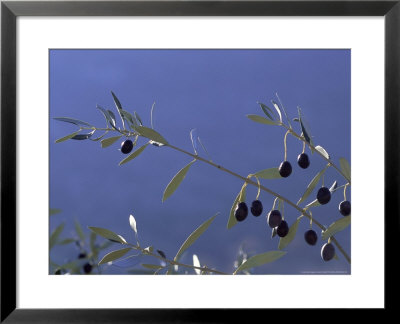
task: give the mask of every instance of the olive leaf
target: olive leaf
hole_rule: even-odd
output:
[[[235,199],[231,208],[230,215],[228,221],[227,228],[229,229],[236,225],[237,221],[234,215],[238,203],[244,201],[246,198],[246,187],[247,187],[246,183],[244,183],[240,191]]]
[[[122,257],[131,250],[133,250],[130,248],[124,248],[122,249],[113,251],[105,255],[99,263],[99,265],[114,261]]]
[[[200,225],[196,230],[192,232],[182,245],[178,251],[173,261],[177,261],[184,251],[188,249],[207,229],[211,224],[214,220],[218,213]]]
[[[298,226],[300,221],[303,216],[299,216],[295,222],[290,226],[288,234],[284,237],[280,238],[278,249],[281,250],[283,249],[291,243],[295,236],[297,232]]]
[[[162,200],[163,202],[172,195],[179,186],[183,180],[185,178],[188,171],[191,166],[196,160],[193,160],[178,172],[172,179],[169,183],[164,191]]]
[[[105,139],[101,141],[101,147],[104,148],[111,146],[112,144],[119,140],[122,136],[123,135],[119,135],[119,136],[110,137]]]
[[[132,160],[141,154],[145,148],[150,144],[148,143],[147,143],[135,151],[130,154],[129,156],[122,160],[119,164],[120,166]]]
[[[84,134],[78,134],[72,137],[71,139],[76,140],[85,140],[91,138],[92,134],[93,135],[95,131],[94,129],[92,132]]]
[[[154,130],[150,128],[143,126],[139,126],[135,127],[135,129],[140,135],[154,141],[155,142],[160,143],[166,145],[168,145],[168,143],[164,137]]]
[[[330,157],[326,150],[322,147],[318,145],[318,146],[315,147],[315,149],[321,153],[326,159],[330,159]]]
[[[201,265],[197,255],[195,254],[193,254],[193,266],[195,267],[199,267],[200,269]],[[195,273],[198,275],[200,275],[201,274],[201,270],[199,269],[194,269]]]
[[[59,213],[61,213],[62,210],[60,209],[54,208],[50,208],[49,210],[49,214],[50,216],[55,215]]]
[[[55,143],[60,143],[70,139],[77,135],[81,130],[79,130],[71,134],[65,136],[61,138],[56,140]]]
[[[298,107],[299,120],[302,132],[305,139],[310,145],[313,145],[313,143],[312,139],[311,134],[308,127],[305,124],[305,120],[304,122],[300,107]]]
[[[351,216],[347,216],[345,217],[344,217],[331,224],[326,230],[322,232],[322,239],[325,240],[329,239],[329,237],[333,236],[337,233],[343,230],[349,226],[351,222]]]
[[[111,93],[116,107],[121,119],[123,125],[123,129],[125,129],[125,124],[123,114],[121,111],[122,110],[122,106],[119,100],[113,92],[112,90]]]
[[[279,107],[276,102],[274,102],[273,100],[271,101],[273,105],[279,116],[279,120],[282,124],[282,116],[281,111]]]
[[[85,126],[92,127],[94,126],[88,123],[77,119],[66,117],[55,117],[52,119],[64,122],[66,122],[74,124],[78,126]]]
[[[107,229],[96,227],[88,227],[90,230],[99,235],[113,242],[124,244],[127,244],[126,240],[121,236]]]
[[[276,168],[271,168],[262,170],[255,173],[254,175],[259,178],[266,179],[274,179],[281,178],[278,168],[274,167]]]
[[[243,270],[252,268],[263,265],[268,263],[273,262],[285,255],[288,252],[282,251],[270,251],[268,252],[252,256],[243,263],[234,271],[234,275]]]
[[[51,250],[57,243],[58,239],[64,228],[65,224],[66,223],[62,223],[54,230],[50,236],[49,241],[49,249]]]
[[[273,121],[274,121],[274,118],[272,117],[273,113],[272,109],[270,108],[266,105],[260,102],[257,102],[263,111],[265,115]]]
[[[325,168],[316,174],[307,187],[306,190],[302,196],[297,203],[298,206],[300,204],[307,199],[317,185],[321,177],[325,172],[326,171],[328,166],[325,167]]]
[[[349,162],[344,158],[341,158],[339,159],[340,165],[341,170],[345,176],[348,180],[351,180],[351,170]]]
[[[150,264],[141,264],[144,268],[149,269],[160,269],[164,267],[160,265]]]
[[[138,121],[141,127],[143,125],[143,123],[138,113],[135,111],[134,114],[137,121]]]
[[[77,220],[74,221],[75,230],[80,240],[83,241],[85,240],[85,235],[81,227],[81,226]]]
[[[258,123],[272,125],[278,125],[277,123],[266,118],[258,115],[257,115],[250,114],[246,117],[253,121]]]

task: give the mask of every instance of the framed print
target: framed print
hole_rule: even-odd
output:
[[[398,233],[398,184],[399,24],[400,4],[396,1],[265,1],[92,1],[3,1],[1,7],[1,158],[1,320],[7,322],[119,322],[144,321],[223,322],[238,311],[259,312],[282,308],[391,308],[389,281],[396,280],[390,263]],[[313,298],[317,290],[328,298]]]

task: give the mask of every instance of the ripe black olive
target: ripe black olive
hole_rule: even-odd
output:
[[[322,187],[318,190],[317,197],[318,202],[322,205],[326,204],[330,201],[331,197],[331,193],[329,189],[326,187]]]
[[[83,269],[85,273],[85,274],[89,274],[91,272],[93,267],[90,263],[86,263],[85,265],[84,263]]]
[[[309,158],[307,154],[305,153],[303,153],[299,155],[297,161],[299,166],[304,169],[308,168],[308,167],[310,164]]]
[[[245,202],[242,202],[237,205],[237,206],[234,214],[237,221],[242,221],[247,217],[248,213],[248,208]]]
[[[267,216],[267,220],[268,224],[271,228],[275,228],[276,227],[281,223],[282,219],[281,212],[280,214],[279,210],[271,210]]]
[[[261,215],[263,210],[263,206],[261,202],[262,201],[256,200],[255,199],[252,203],[251,208],[251,213],[255,216],[259,216]]]
[[[277,235],[280,237],[285,237],[289,232],[289,227],[286,221],[282,220],[280,224],[278,225],[277,230]]]
[[[131,152],[133,148],[133,143],[132,141],[128,139],[121,143],[121,151],[123,154],[127,154]]]
[[[280,164],[279,168],[279,172],[281,176],[286,178],[287,177],[292,173],[292,167],[289,161],[284,161]]]
[[[340,212],[343,216],[347,216],[350,215],[351,211],[351,204],[350,202],[346,200],[347,201],[342,201],[339,206],[339,210]]]
[[[316,233],[315,231],[310,229],[311,230],[306,231],[304,235],[305,241],[310,245],[315,245],[317,241],[318,238]]]
[[[332,259],[335,255],[335,248],[332,243],[327,243],[323,245],[321,251],[321,256],[324,261],[328,261]]]
[[[86,253],[82,252],[78,255],[78,259],[82,259],[87,257]]]

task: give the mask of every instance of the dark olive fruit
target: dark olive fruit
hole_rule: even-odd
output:
[[[271,210],[267,216],[267,220],[268,224],[271,228],[275,228],[276,227],[281,223],[282,219],[282,218],[281,214],[279,210]]]
[[[87,257],[86,253],[83,252],[78,255],[78,259],[82,259]]]
[[[326,204],[330,201],[331,197],[331,193],[329,189],[326,187],[322,187],[318,190],[317,197],[318,202],[322,205]]]
[[[280,237],[284,237],[288,234],[289,230],[289,227],[286,221],[282,220],[280,224],[278,225],[277,230],[277,235]]]
[[[66,273],[66,271],[64,269],[60,268],[58,269],[53,273],[56,275],[62,275]]]
[[[315,231],[310,229],[311,230],[306,231],[304,235],[305,241],[310,245],[315,245],[317,241],[318,237]]]
[[[339,210],[342,215],[345,216],[346,216],[350,215],[351,211],[351,203],[348,201],[342,201],[339,206]]]
[[[121,151],[123,154],[127,154],[131,152],[133,148],[133,143],[132,141],[128,139],[121,143]]]
[[[263,210],[263,206],[261,202],[262,201],[256,200],[255,199],[252,203],[251,208],[251,213],[255,216],[259,216],[261,215]]]
[[[242,202],[237,205],[237,206],[234,214],[237,221],[240,221],[238,222],[245,220],[248,214],[248,208],[245,202]]]
[[[281,176],[286,178],[287,177],[292,173],[292,167],[289,161],[284,161],[280,164],[279,168],[279,172]]]
[[[93,267],[90,263],[86,263],[85,265],[84,263],[83,269],[85,274],[87,274],[91,273]]]
[[[332,243],[327,243],[323,245],[321,251],[321,256],[324,261],[330,261],[333,257],[334,259],[335,253],[335,248]]]
[[[308,168],[308,167],[310,164],[309,158],[307,154],[305,153],[303,153],[299,155],[297,161],[299,166],[304,169]]]

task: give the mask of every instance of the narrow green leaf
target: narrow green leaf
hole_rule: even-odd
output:
[[[177,261],[184,251],[188,249],[207,229],[214,220],[218,213],[200,225],[196,230],[192,232],[182,245],[176,255],[174,259],[176,261]]]
[[[258,103],[263,111],[265,115],[273,121],[274,121],[274,119],[271,114],[272,113],[273,115],[271,108],[270,108],[266,105],[260,102],[258,102]]]
[[[122,136],[121,134],[120,136],[116,136],[107,138],[101,141],[101,147],[104,148],[111,146],[112,144],[119,140]]]
[[[113,251],[105,255],[99,263],[99,265],[103,264],[119,259],[131,250],[131,248],[124,248],[119,250]]]
[[[95,132],[95,130],[94,130],[89,133],[83,134],[79,134],[72,137],[71,139],[76,140],[86,140],[92,137],[92,136]]]
[[[273,100],[271,101],[279,116],[279,119],[282,124],[282,116],[281,111],[279,107],[276,102],[274,102]]]
[[[163,200],[163,202],[172,195],[181,183],[185,177],[188,171],[191,166],[196,160],[193,160],[178,172],[172,179],[167,186],[163,194],[162,202]]]
[[[333,236],[337,233],[343,230],[349,226],[351,222],[351,216],[345,216],[347,217],[343,217],[338,220],[330,225],[327,229],[327,230],[322,233],[322,238],[323,240],[327,240],[329,237]]]
[[[234,215],[234,213],[239,202],[241,202],[245,200],[246,198],[246,182],[242,187],[240,191],[235,199],[233,204],[231,208],[230,215],[228,221],[227,228],[229,229],[236,225],[237,221]]]
[[[74,223],[76,232],[81,241],[84,241],[85,239],[85,235],[81,227],[81,226],[77,220],[75,220]]]
[[[90,235],[90,248],[92,252],[95,252],[97,249],[95,244],[97,236],[95,232],[91,232]]]
[[[273,179],[282,178],[279,172],[278,168],[268,168],[270,169],[266,169],[259,171],[256,173],[254,175],[259,178],[266,179]]]
[[[49,210],[49,214],[50,216],[55,215],[59,213],[61,213],[62,210],[61,209],[51,208]]]
[[[107,229],[95,227],[88,227],[90,230],[99,235],[114,242],[123,244],[127,244],[126,240],[121,236]]]
[[[135,119],[132,114],[127,111],[126,111],[122,109],[120,111],[123,117],[126,121],[128,121],[129,124],[133,126],[137,126],[136,120]]]
[[[149,269],[160,269],[164,267],[160,265],[150,264],[141,264],[144,268]]]
[[[115,130],[116,128],[116,119],[115,115],[111,110],[107,110],[109,116],[111,121],[111,125]]]
[[[96,105],[96,108],[99,109],[102,113],[106,121],[106,125],[108,126],[108,125],[112,126],[112,121],[110,116],[107,110],[100,106],[101,105]]]
[[[143,126],[137,126],[135,129],[140,135],[161,144],[168,145],[168,143],[166,139],[164,137],[154,130],[150,128]]]
[[[326,166],[325,168],[316,174],[316,175],[311,181],[307,187],[306,190],[302,196],[297,203],[297,205],[301,204],[301,203],[306,200],[318,184],[321,177],[325,172],[327,168]]]
[[[65,224],[63,223],[62,223],[54,230],[50,236],[49,241],[49,245],[50,251],[56,244],[60,235],[64,228]]]
[[[237,268],[233,274],[235,274],[243,270],[252,268],[266,264],[274,261],[280,258],[286,254],[288,252],[282,251],[270,251],[265,253],[264,253],[253,256],[248,259]]]
[[[347,179],[351,180],[351,170],[349,162],[344,158],[341,158],[339,159],[340,165],[341,170],[346,177]]]
[[[67,238],[67,239],[62,240],[57,244],[62,245],[66,245],[72,243],[73,243],[77,240],[71,238]]]
[[[93,127],[92,125],[86,122],[80,120],[67,117],[55,117],[54,120],[63,121],[61,122],[66,122],[74,124],[78,126],[84,126]]]
[[[308,127],[307,127],[302,115],[300,107],[298,107],[299,120],[302,132],[305,139],[309,144],[313,145],[313,143],[310,131]]]
[[[113,92],[112,90],[111,93],[116,107],[121,119],[123,126],[124,130],[125,128],[125,124],[123,114],[121,111],[122,111],[122,106],[119,100]]]
[[[288,234],[284,237],[280,238],[278,249],[281,250],[283,249],[291,243],[295,236],[296,235],[299,223],[302,217],[301,215],[300,217],[298,217],[296,221],[290,226]]]
[[[132,160],[141,154],[143,151],[148,145],[148,143],[147,143],[132,153],[127,157],[120,162],[119,165],[122,165]]]
[[[277,125],[277,123],[266,118],[258,115],[254,115],[250,114],[246,116],[251,120],[258,123],[272,125]]]
[[[142,121],[138,113],[135,111],[134,113],[135,117],[139,123],[141,127],[143,125]]]
[[[322,147],[318,145],[318,146],[315,147],[315,149],[321,153],[325,158],[330,159],[330,157],[326,150]]]
[[[79,130],[71,134],[65,136],[61,138],[56,140],[55,143],[60,143],[70,139],[78,134],[81,130]]]

